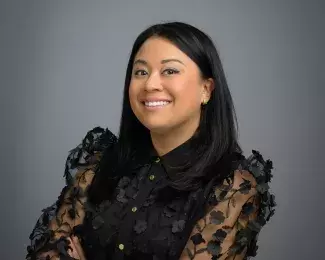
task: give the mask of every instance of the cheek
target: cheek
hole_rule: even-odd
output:
[[[186,105],[186,107],[191,107],[195,108],[199,106],[200,106],[201,100],[201,96],[200,87],[196,79],[186,79],[188,80],[183,80],[179,82],[175,82],[174,88],[173,89],[173,93],[176,100],[178,104]]]
[[[132,104],[133,102],[134,104],[137,98],[137,95],[138,91],[136,85],[131,82],[130,84],[128,93],[130,102]]]
[[[134,95],[134,85],[133,85],[131,80],[129,87],[128,94],[130,99],[131,101],[131,99]]]
[[[137,90],[135,86],[131,84],[130,83],[129,92],[128,90],[129,102],[131,107],[131,111],[132,110],[134,114],[137,114]]]

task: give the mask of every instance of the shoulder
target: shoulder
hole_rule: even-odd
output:
[[[236,200],[238,202],[244,202],[239,205],[246,205],[248,200],[250,200],[253,196],[255,201],[258,201],[258,215],[256,219],[256,225],[259,229],[266,224],[274,214],[276,205],[275,200],[275,196],[271,193],[270,184],[273,177],[272,171],[273,169],[273,162],[269,159],[265,159],[260,152],[256,150],[252,150],[252,153],[247,157],[241,156],[238,160],[234,162],[231,174],[220,184],[215,186],[213,195],[217,202],[232,199]],[[245,206],[242,210],[246,210]]]
[[[232,166],[230,174],[220,182],[214,184],[211,194],[208,200],[208,208],[202,218],[198,220],[194,227],[189,241],[182,255],[184,259],[192,259],[199,254],[204,259],[211,259],[211,255],[217,259],[236,259],[238,258],[243,259],[247,257],[256,255],[257,245],[257,236],[261,229],[274,213],[274,197],[270,192],[269,187],[269,183],[272,177],[271,171],[273,168],[272,161],[264,159],[262,155],[257,151],[253,150],[251,155],[247,158],[240,154],[236,154]]]
[[[71,150],[70,150],[66,160],[65,167],[64,175],[66,182],[69,186],[73,181],[76,176],[82,169],[86,170],[90,170],[94,171],[98,164],[104,152],[115,145],[117,142],[117,137],[109,130],[98,126],[88,131],[82,140],[80,144]]]
[[[239,161],[238,166],[234,171],[234,180],[238,182],[244,182],[252,188],[256,194],[260,199],[260,206],[262,210],[266,213],[265,217],[268,219],[274,213],[274,209],[275,203],[273,194],[271,194],[270,185],[273,176],[272,172],[273,168],[273,162],[269,159],[265,159],[260,152],[256,150],[252,150],[252,153],[249,157]],[[266,210],[267,207],[270,210]]]
[[[272,171],[273,169],[273,162],[269,159],[265,159],[260,152],[256,150],[252,150],[252,154],[246,159],[242,165],[243,170],[247,172],[255,179],[256,183],[255,190],[256,188],[256,193],[259,199],[259,213],[257,218],[257,222],[259,223],[261,227],[266,224],[274,214],[276,205],[275,200],[275,196],[272,192],[270,188],[270,184],[273,177]]]
[[[84,215],[82,205],[85,201],[87,196],[87,188],[91,181],[103,152],[114,146],[117,141],[116,137],[110,130],[99,127],[95,127],[87,132],[80,144],[70,151],[66,159],[64,176],[66,181],[66,185],[62,190],[56,202],[50,206],[44,209],[42,214],[37,221],[30,236],[31,243],[28,247],[28,254],[26,259],[39,259],[35,256],[42,250],[46,251],[48,248],[56,250],[56,246],[62,248],[66,246],[61,238],[55,242],[51,240],[50,247],[46,247],[50,241],[50,238],[63,237],[71,233],[71,228],[81,222]]]

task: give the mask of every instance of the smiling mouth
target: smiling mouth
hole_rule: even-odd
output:
[[[152,102],[142,102],[145,106],[146,107],[151,107],[149,108],[154,107],[152,108],[157,107],[162,107],[167,105],[171,103],[171,101],[154,101]]]

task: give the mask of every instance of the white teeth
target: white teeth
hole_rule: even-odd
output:
[[[170,103],[169,101],[155,101],[153,102],[145,102],[145,106],[153,107],[158,106],[162,106],[166,105]]]

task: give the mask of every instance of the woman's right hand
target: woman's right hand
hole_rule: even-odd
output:
[[[73,250],[69,249],[68,251],[69,255],[74,258],[80,260],[86,260],[83,250],[79,241],[78,237],[74,236],[70,237],[67,239],[70,241],[70,245],[69,245],[72,249]]]

